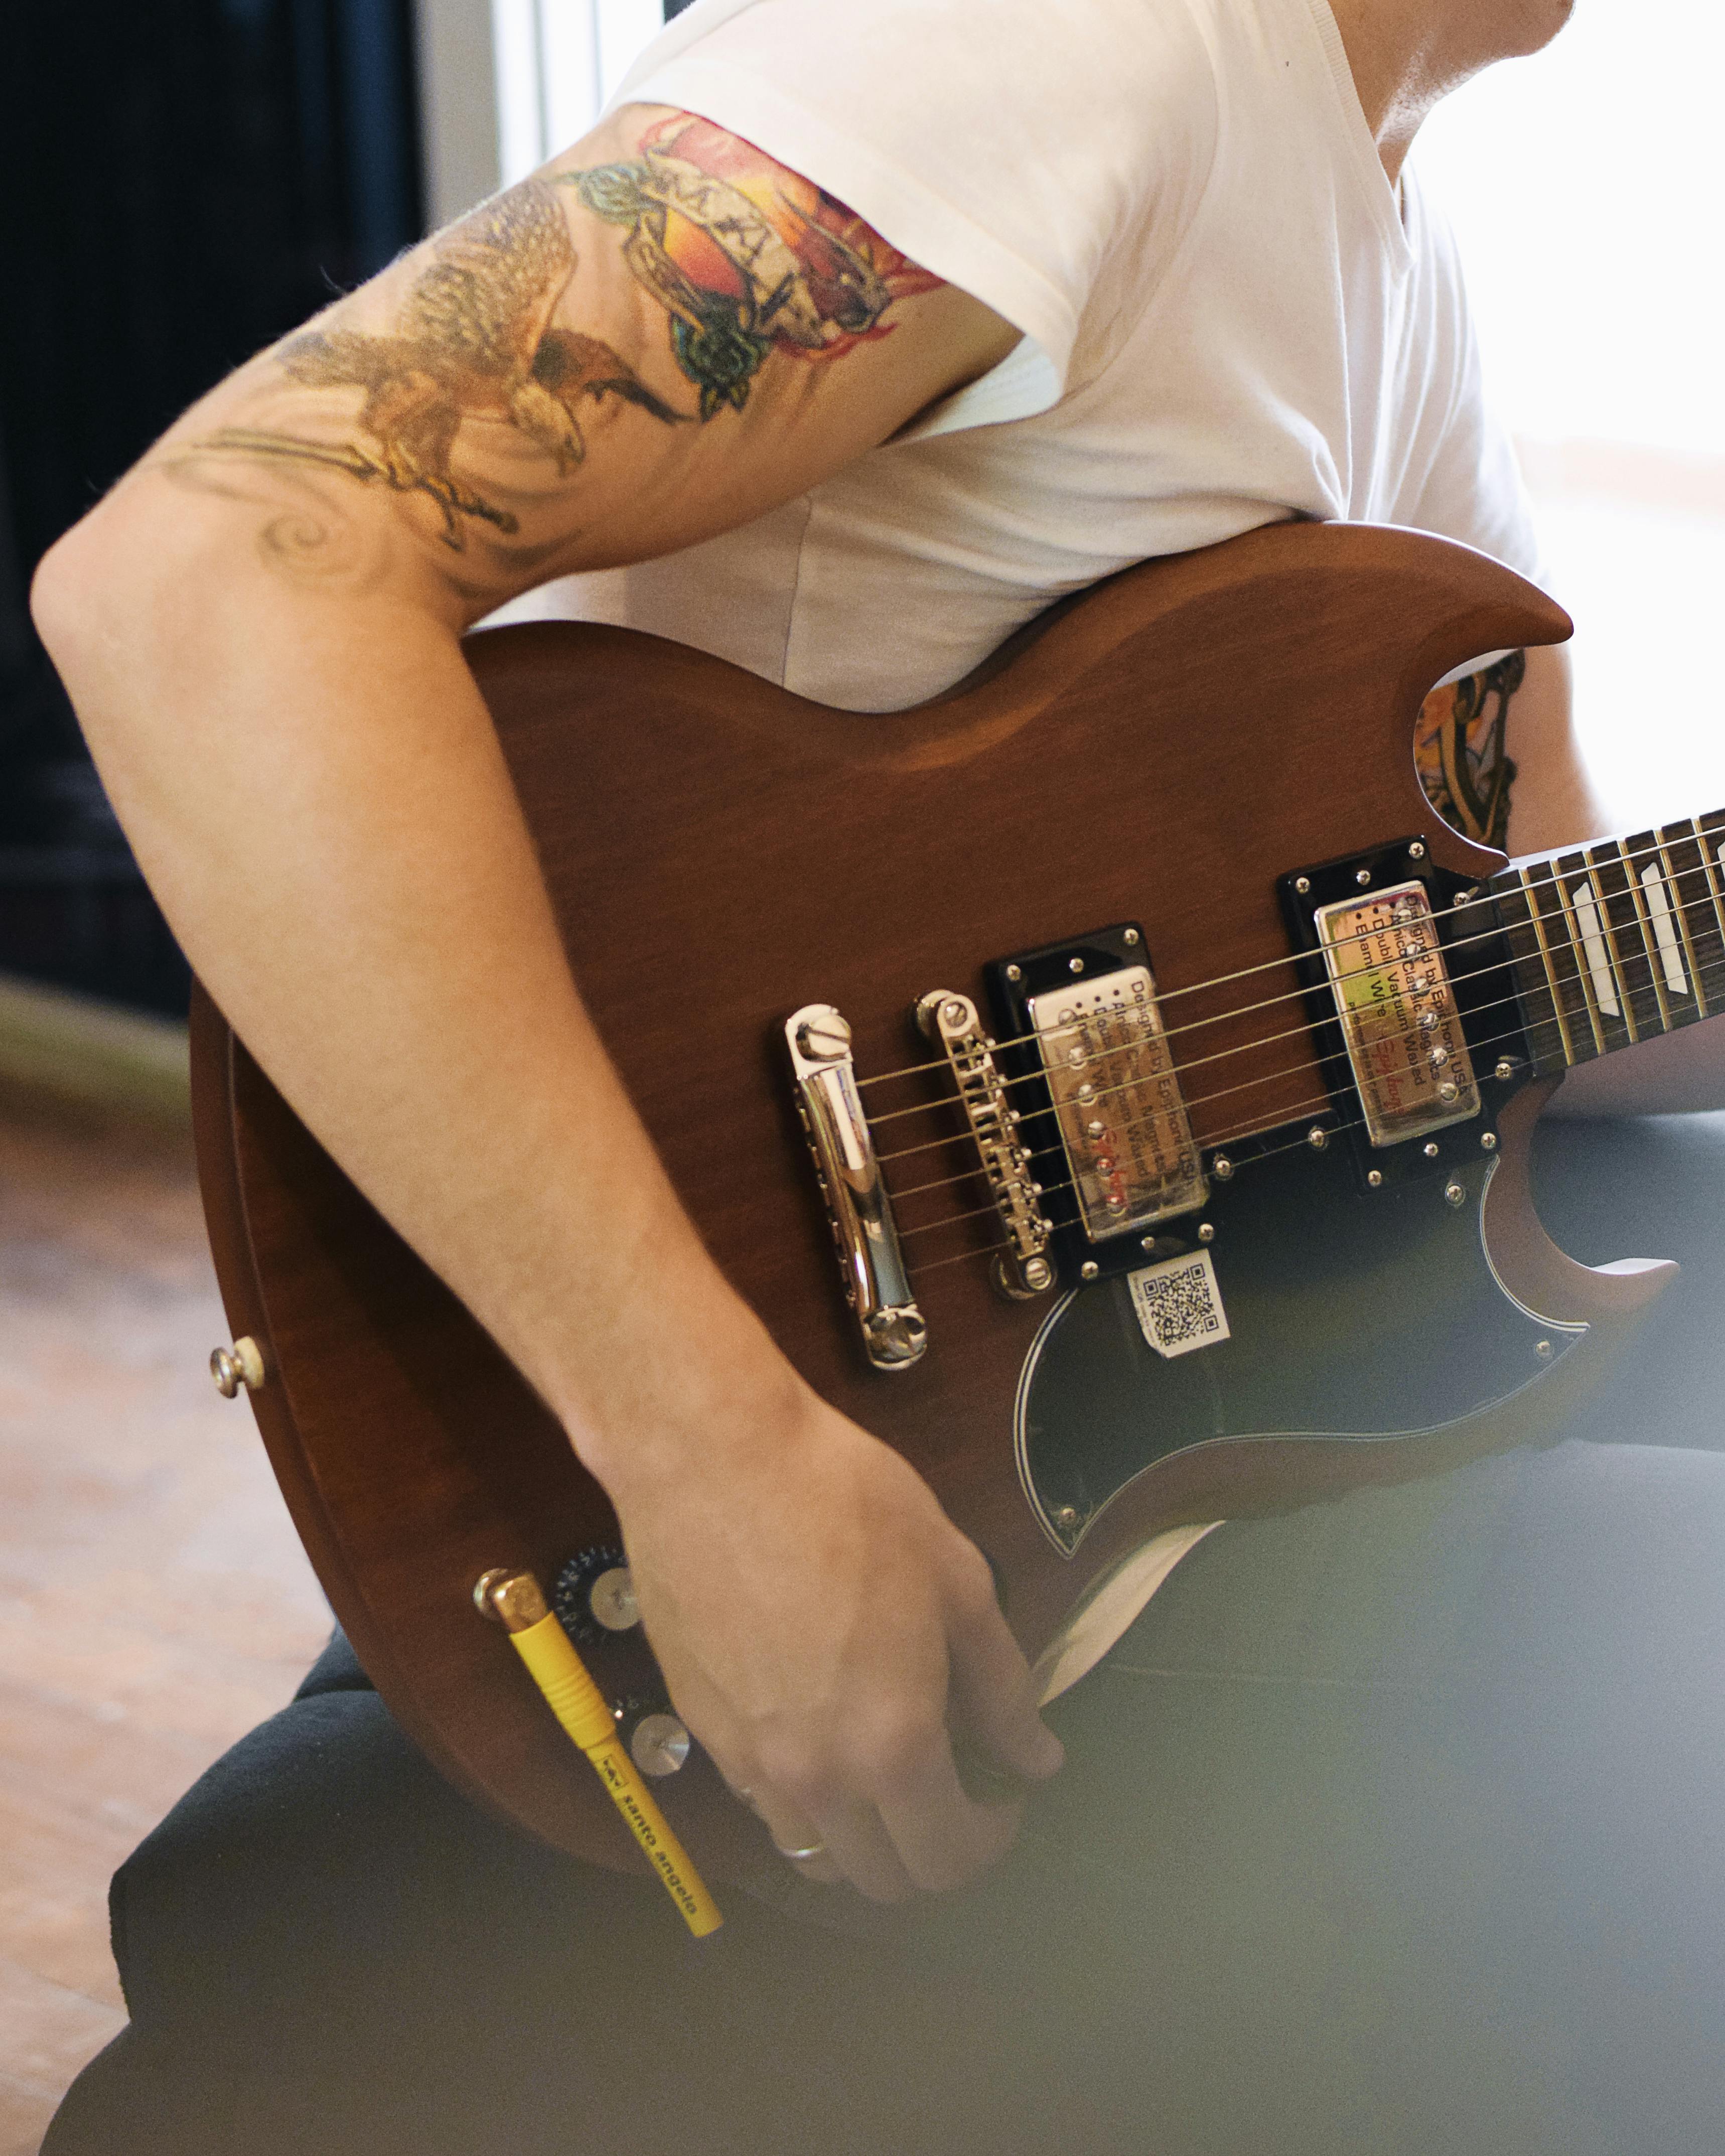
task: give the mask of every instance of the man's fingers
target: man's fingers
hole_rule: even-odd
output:
[[[975,1578],[961,1589],[949,1632],[951,1709],[954,1721],[983,1748],[1019,1774],[1038,1781],[1051,1776],[1064,1763],[1064,1747],[1040,1718],[1033,1673],[1000,1612],[990,1580],[984,1593]]]
[[[956,1887],[1003,1855],[1016,1835],[1022,1807],[1015,1802],[978,1804],[966,1794],[954,1763],[951,1746],[943,1734],[922,1756],[903,1768],[880,1807],[881,1821],[913,1883],[925,1891],[937,1892]]]
[[[913,1881],[895,1853],[891,1841],[872,1806],[855,1803],[834,1808],[816,1825],[809,1814],[774,1793],[765,1793],[757,1798],[757,1808],[779,1853],[802,1877],[820,1884],[836,1884],[847,1880],[870,1898],[885,1902],[902,1901],[912,1890]]]

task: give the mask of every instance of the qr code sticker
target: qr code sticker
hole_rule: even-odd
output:
[[[1150,1347],[1165,1358],[1172,1358],[1229,1339],[1230,1330],[1210,1254],[1207,1250],[1192,1257],[1182,1257],[1137,1271],[1129,1276],[1129,1286],[1142,1330]]]

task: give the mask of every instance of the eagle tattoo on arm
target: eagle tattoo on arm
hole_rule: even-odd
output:
[[[386,333],[338,326],[308,330],[285,341],[273,356],[290,380],[312,389],[363,392],[355,440],[341,443],[241,427],[223,428],[193,449],[317,465],[437,505],[444,545],[461,552],[470,521],[510,536],[520,530],[516,516],[458,475],[454,463],[462,429],[472,421],[506,426],[567,475],[584,460],[583,412],[613,398],[667,425],[706,423],[723,410],[742,411],[757,372],[773,355],[828,361],[891,330],[880,319],[894,300],[941,284],[891,247],[845,206],[755,147],[710,123],[680,114],[647,129],[632,160],[525,181],[480,208],[437,239]],[[578,265],[564,189],[602,224],[624,228],[620,249],[633,277],[665,312],[670,358],[696,393],[695,412],[681,413],[652,390],[609,344],[555,321]]]
[[[288,435],[228,428],[213,438],[212,446],[322,463],[398,492],[427,494],[443,512],[444,543],[460,551],[463,517],[479,518],[506,534],[518,529],[516,517],[460,484],[452,469],[452,453],[464,421],[501,421],[521,433],[566,475],[585,458],[580,404],[614,395],[670,424],[680,418],[603,341],[553,325],[552,317],[576,270],[577,257],[560,201],[550,185],[535,178],[486,204],[439,241],[431,262],[413,282],[393,332],[380,336],[354,329],[312,330],[287,341],[276,356],[290,379],[312,388],[364,390],[358,425],[376,448],[324,446]]]

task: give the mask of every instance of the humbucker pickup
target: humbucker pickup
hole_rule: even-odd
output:
[[[1026,1142],[1044,1161],[1054,1148],[1062,1172],[1040,1171],[1050,1202],[1044,1209],[1076,1229],[1081,1248],[1096,1252],[1130,1235],[1137,1263],[1144,1229],[1203,1206],[1209,1192],[1158,1003],[1156,986],[1141,927],[1129,922],[1003,961],[988,968],[1017,1084],[1043,1112],[1024,1127]]]

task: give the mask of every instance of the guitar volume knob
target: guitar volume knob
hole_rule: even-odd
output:
[[[566,1563],[557,1573],[552,1597],[554,1609],[565,1629],[579,1644],[595,1645],[637,1629],[640,1621],[631,1574],[624,1550],[614,1545],[598,1545],[583,1551]]]

